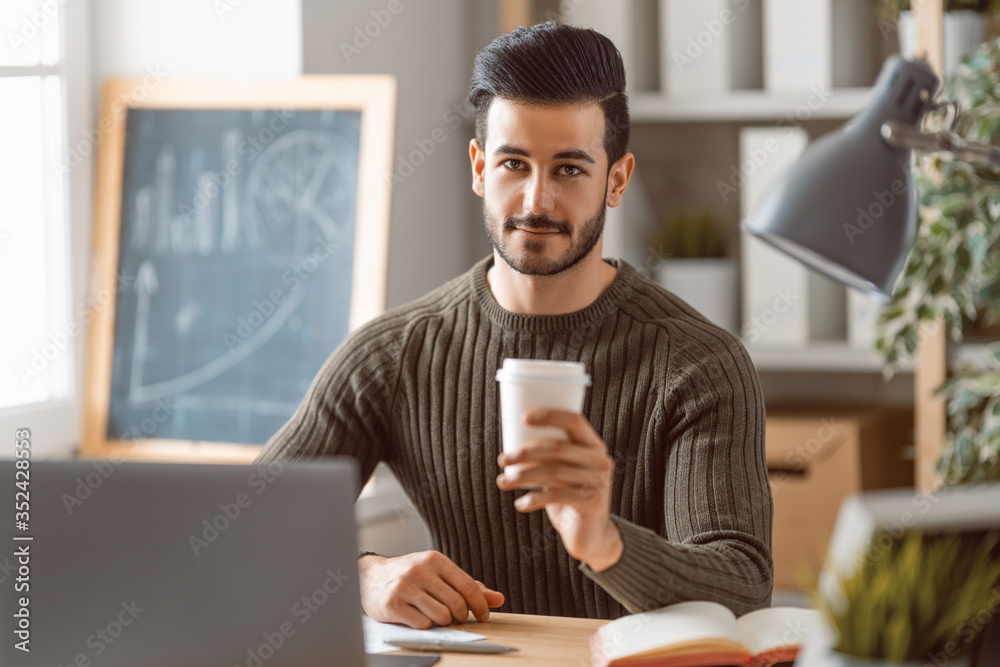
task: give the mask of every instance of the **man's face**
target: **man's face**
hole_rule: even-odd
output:
[[[485,151],[473,152],[474,190],[483,197],[484,221],[489,240],[506,263],[520,273],[532,275],[553,275],[569,268],[588,256],[599,242],[603,231],[606,207],[608,165],[603,143],[605,120],[599,104],[547,106],[514,102],[497,97],[490,105]]]

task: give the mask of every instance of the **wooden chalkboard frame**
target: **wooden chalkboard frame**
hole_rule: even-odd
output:
[[[391,172],[397,83],[395,77],[384,75],[306,75],[296,79],[232,81],[168,79],[152,83],[142,79],[111,79],[105,83],[102,101],[93,240],[91,295],[101,294],[100,307],[92,309],[86,363],[81,456],[98,458],[229,463],[249,462],[255,458],[260,448],[243,444],[160,439],[136,441],[113,440],[106,437],[110,405],[124,162],[126,111],[131,108],[170,109],[226,109],[357,110],[361,112],[360,152],[349,328],[353,329],[385,310],[391,181],[385,176]]]

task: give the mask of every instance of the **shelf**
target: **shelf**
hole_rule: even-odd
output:
[[[843,342],[817,342],[804,347],[766,347],[743,341],[757,370],[769,372],[841,372],[845,373],[868,372],[881,372],[883,365],[881,357],[873,351],[851,347]],[[955,368],[961,365],[970,364],[980,369],[992,367],[991,351],[985,344],[976,342],[948,346],[948,368]],[[902,362],[896,370],[897,374],[913,373],[916,360],[910,359]]]
[[[630,115],[633,123],[746,121],[786,121],[790,126],[814,119],[847,119],[866,107],[871,100],[872,88],[846,88],[816,93],[809,91],[790,93],[775,93],[759,90],[726,91],[718,93],[690,94],[672,97],[662,93],[636,92],[630,95]]]
[[[813,372],[817,371],[828,372],[854,373],[863,372],[880,373],[883,367],[882,358],[872,350],[855,348],[844,342],[834,342],[816,342],[804,347],[761,347],[760,345],[744,342],[754,364],[758,371]],[[913,360],[904,360],[896,370],[897,374],[913,373],[915,365]]]
[[[980,370],[995,367],[996,363],[992,357],[993,353],[989,346],[997,341],[982,342],[978,341],[967,341],[960,344],[952,344],[948,346],[948,368],[956,368],[960,366],[970,365]]]

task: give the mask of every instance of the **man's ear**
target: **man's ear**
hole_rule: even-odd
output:
[[[470,142],[469,148],[472,173],[472,189],[480,197],[484,197],[484,187],[483,180],[485,168],[485,153],[479,146],[477,141],[474,137]]]
[[[625,153],[622,157],[617,160],[612,166],[609,172],[608,181],[608,190],[606,196],[606,202],[608,207],[616,207],[621,203],[634,169],[635,162],[634,155],[630,153]]]

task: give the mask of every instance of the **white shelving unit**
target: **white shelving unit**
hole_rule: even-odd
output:
[[[850,347],[846,343],[838,341],[816,341],[806,347],[798,348],[791,347],[771,348],[747,345],[747,349],[758,371],[773,372],[787,372],[792,371],[834,373],[874,373],[881,372],[883,366],[881,357],[871,350]],[[902,362],[896,369],[896,374],[912,374],[915,368],[915,362],[911,359]]]
[[[967,341],[961,344],[949,346],[947,351],[948,363],[948,368],[956,368],[960,366],[969,365],[979,368],[988,368],[991,364],[992,352],[990,345],[994,342],[981,342]]]
[[[823,90],[823,101],[814,108],[807,105],[812,92],[778,94],[760,90],[742,90],[716,94],[703,94],[672,97],[655,93],[635,93],[630,98],[630,112],[633,123],[743,122],[764,121],[780,121],[787,118],[789,123],[798,123],[795,113],[801,109],[807,109],[809,119],[837,120],[849,118],[865,108],[871,100],[872,87]]]
[[[659,54],[657,68],[670,67],[663,53],[662,35],[648,25],[662,25],[659,19],[664,5],[655,0],[627,0],[623,3],[573,3],[577,10],[566,18],[566,22],[595,28],[612,38],[622,52],[631,89],[629,95],[634,137],[630,148],[636,156],[637,187],[630,186],[629,194],[640,199],[608,211],[605,245],[610,254],[619,254],[638,267],[648,266],[650,253],[644,238],[656,219],[674,209],[695,209],[706,206],[733,228],[728,255],[740,257],[738,225],[741,213],[734,198],[720,199],[716,183],[729,181],[732,165],[740,165],[739,132],[744,126],[803,127],[813,140],[838,126],[866,108],[874,95],[872,87],[830,87],[828,83],[786,93],[766,89],[766,62],[762,88],[721,91],[703,91],[669,94],[664,86],[664,72],[650,72],[652,54]],[[830,384],[844,385],[843,402],[876,403],[885,399],[879,387],[883,363],[875,351],[851,346],[847,341],[846,311],[844,315],[844,340],[816,340],[803,347],[770,348],[748,343],[747,348],[759,372],[772,375],[778,385],[797,373],[817,376],[815,386],[823,384],[823,400],[829,400]],[[856,46],[867,38],[864,55],[871,58],[867,81],[872,84],[886,55],[894,49],[879,35],[872,1],[871,21],[848,41]],[[912,383],[914,364],[911,360],[897,368],[893,396],[908,396],[899,384]],[[779,392],[783,397],[794,394],[806,378],[799,378]],[[869,376],[871,383],[839,382],[849,374]],[[829,28],[835,37],[844,35],[844,23]],[[872,389],[865,395],[854,394],[858,383]],[[834,48],[846,48],[846,42],[834,39]],[[825,375],[837,383],[824,382]]]

